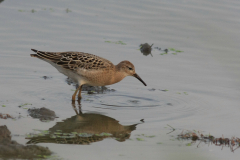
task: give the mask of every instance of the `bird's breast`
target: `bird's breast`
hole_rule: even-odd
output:
[[[87,84],[93,86],[101,86],[110,85],[118,82],[122,80],[125,76],[119,74],[113,70],[109,69],[99,70],[92,70],[80,69],[79,71],[78,69],[78,73],[84,80],[86,85]]]

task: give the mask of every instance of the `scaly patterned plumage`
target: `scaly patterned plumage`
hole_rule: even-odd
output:
[[[114,65],[109,61],[105,59],[92,54],[80,52],[50,52],[38,51],[34,49],[31,50],[37,53],[37,55],[33,54],[31,56],[37,57],[43,59],[51,61],[56,64],[61,66],[66,69],[71,69],[69,70],[75,71],[79,68],[90,70],[92,69],[97,70],[107,68],[114,68]]]

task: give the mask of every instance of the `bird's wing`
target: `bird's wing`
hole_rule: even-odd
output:
[[[92,54],[85,53],[81,52],[74,52],[70,51],[66,52],[50,52],[40,51],[33,49],[31,50],[37,53],[35,54],[31,54],[31,56],[35,57],[48,61],[50,61],[58,65],[63,67],[63,68],[75,71],[79,68],[91,70],[92,69],[98,70],[97,69],[111,68],[115,66],[109,61],[105,59]]]

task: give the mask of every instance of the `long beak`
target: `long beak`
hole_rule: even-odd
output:
[[[147,86],[145,82],[136,74],[136,73],[132,75],[135,77],[140,81],[146,86]]]

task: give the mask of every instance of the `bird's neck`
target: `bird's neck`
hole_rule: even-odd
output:
[[[121,71],[119,66],[117,64],[115,67],[115,72],[113,72],[111,80],[112,84],[116,83],[120,81],[127,76],[124,72]]]

